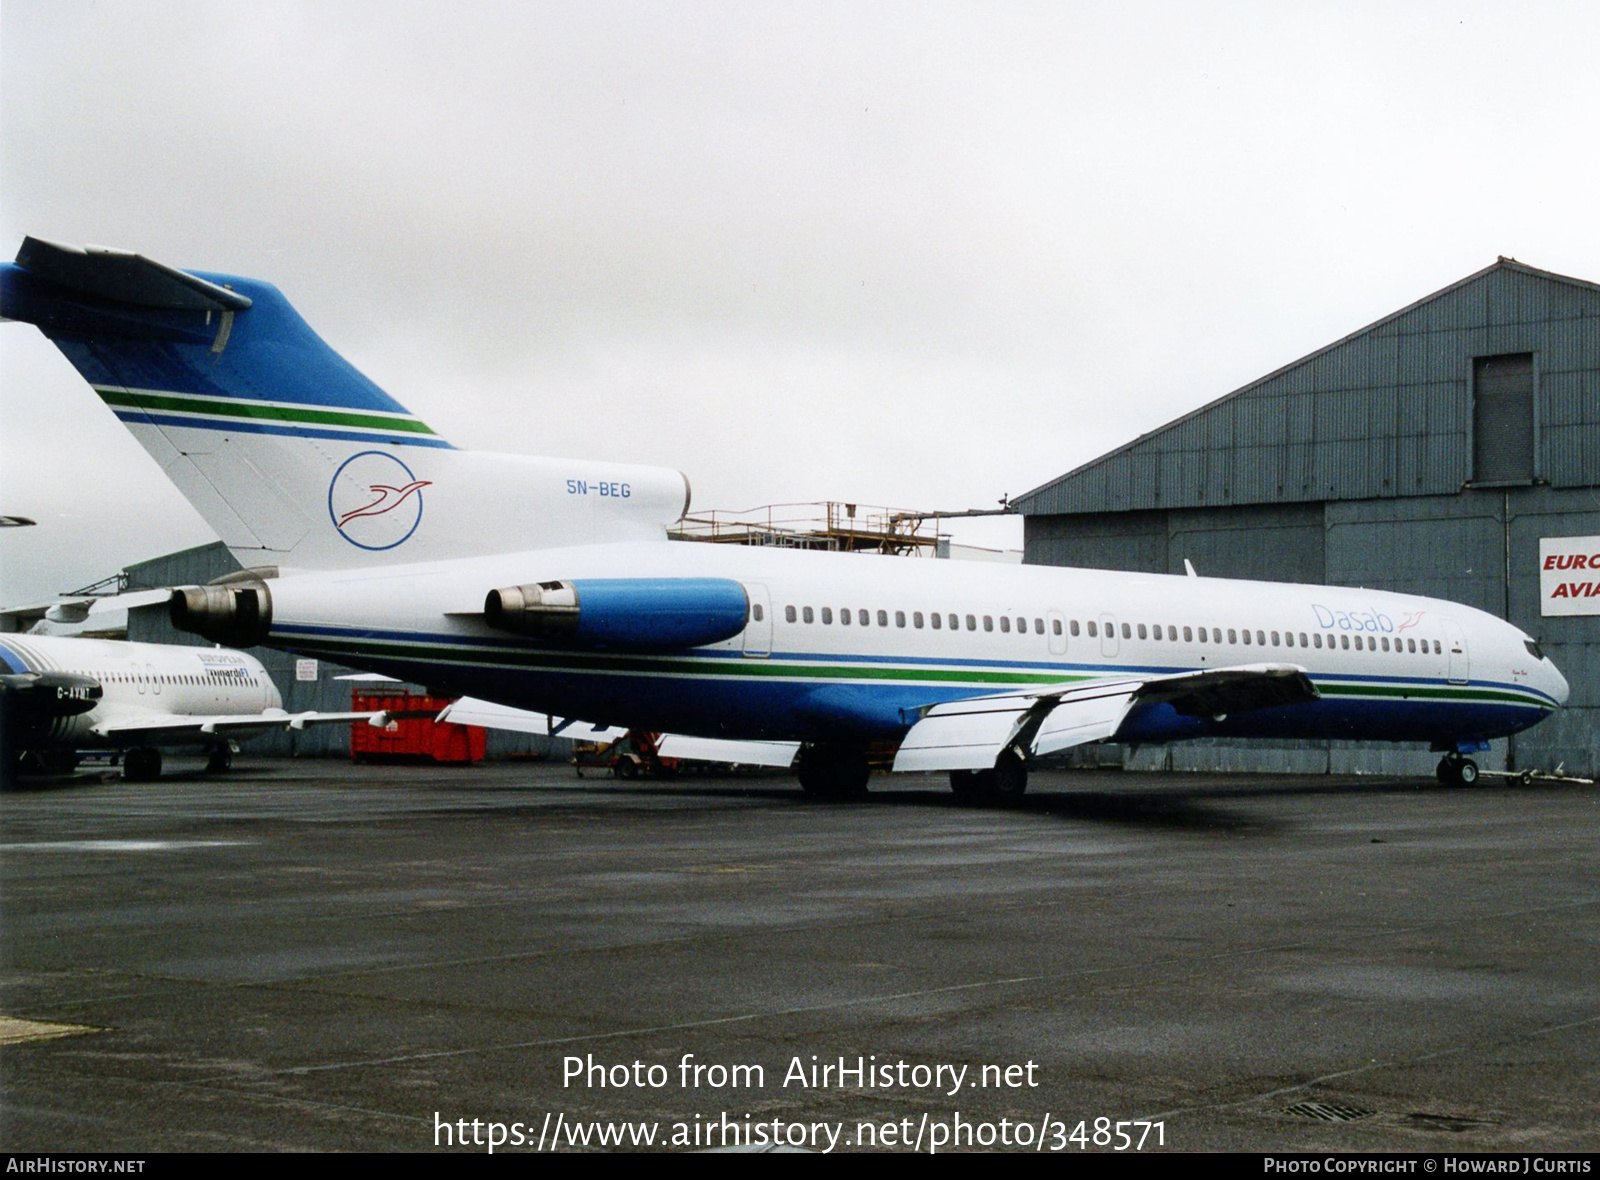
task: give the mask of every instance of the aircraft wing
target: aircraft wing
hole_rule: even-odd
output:
[[[663,734],[658,744],[659,756],[696,761],[787,768],[792,765],[801,743],[797,741],[762,741],[695,737],[677,734]]]
[[[569,718],[554,718],[547,714],[510,707],[471,697],[463,697],[453,702],[437,715],[436,721],[541,735],[567,737],[577,741],[604,742],[615,740],[626,732],[624,728],[599,726]]]
[[[147,743],[204,741],[207,737],[235,734],[242,736],[275,728],[298,731],[312,725],[331,724],[347,724],[364,721],[376,727],[384,727],[392,718],[387,712],[307,712],[292,714],[279,708],[259,713],[196,715],[137,713],[118,718],[110,718],[94,727],[94,732],[104,738],[114,740],[125,737],[135,738]]]
[[[571,719],[560,719],[544,714],[496,704],[471,697],[463,697],[438,714],[437,720],[541,735],[562,736],[581,741],[610,742],[627,732],[622,727],[605,727]],[[700,761],[786,768],[792,764],[800,745],[798,741],[760,741],[705,738],[670,733],[661,735],[657,749],[659,756]]]
[[[927,706],[901,745],[894,764],[895,771],[988,770],[1003,751],[1011,748],[1026,757],[1037,757],[1114,736],[1130,712],[1140,705],[1166,703],[1181,715],[1211,717],[1312,700],[1319,695],[1303,667],[1285,664],[1255,664],[1160,676],[1109,679],[1049,686]]]

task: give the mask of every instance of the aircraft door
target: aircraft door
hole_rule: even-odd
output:
[[[1101,641],[1101,647],[1102,655],[1107,658],[1113,658],[1117,656],[1119,649],[1119,642],[1117,632],[1117,619],[1109,613],[1100,615]]]
[[[1445,635],[1445,644],[1448,661],[1448,678],[1451,683],[1463,684],[1468,683],[1470,676],[1470,659],[1465,637],[1461,628],[1455,621],[1442,618],[1440,622]]]
[[[146,674],[151,686],[152,695],[160,695],[161,691],[161,677],[156,671],[153,664],[146,664]]]
[[[770,656],[772,643],[772,614],[769,590],[764,584],[746,584],[745,588],[749,604],[749,616],[745,630],[743,654],[748,658],[765,658]]]
[[[139,695],[144,695],[146,691],[146,686],[144,673],[139,664],[135,661],[130,661],[130,667],[132,670],[132,678]]]
[[[1067,633],[1067,625],[1061,611],[1049,611],[1047,615],[1047,625],[1049,629],[1049,649],[1051,654],[1060,655],[1066,653],[1068,644]]]

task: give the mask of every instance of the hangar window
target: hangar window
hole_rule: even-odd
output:
[[[785,618],[787,622],[792,623],[797,622],[797,613],[796,608],[792,605],[785,606]]]
[[[802,619],[805,624],[810,624],[814,622],[814,613],[813,608],[809,606],[802,607]]]
[[[877,625],[881,627],[888,627],[888,614],[886,610],[880,609],[877,612]]]
[[[1522,482],[1534,479],[1535,422],[1534,409],[1535,378],[1532,352],[1473,358],[1473,482]]]

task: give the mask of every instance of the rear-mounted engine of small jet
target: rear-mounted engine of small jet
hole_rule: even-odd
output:
[[[23,723],[35,720],[51,720],[74,716],[90,711],[102,699],[103,689],[99,681],[91,677],[70,673],[47,672],[0,675],[0,697],[7,722]]]
[[[263,643],[270,629],[272,614],[272,598],[266,583],[258,576],[246,574],[203,586],[174,591],[168,607],[173,626],[228,646],[247,647]]]
[[[749,605],[743,585],[732,578],[641,578],[637,579],[578,579],[527,584],[489,591],[485,603],[485,620],[490,626],[557,645],[625,650],[681,650],[715,643],[737,636],[745,627]]]

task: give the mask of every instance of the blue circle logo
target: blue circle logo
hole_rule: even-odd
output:
[[[328,504],[330,518],[337,531],[350,543],[366,550],[384,550],[394,548],[409,539],[419,525],[423,509],[422,489],[431,485],[431,481],[417,479],[411,469],[393,455],[382,451],[364,451],[351,456],[336,471],[329,485]]]

